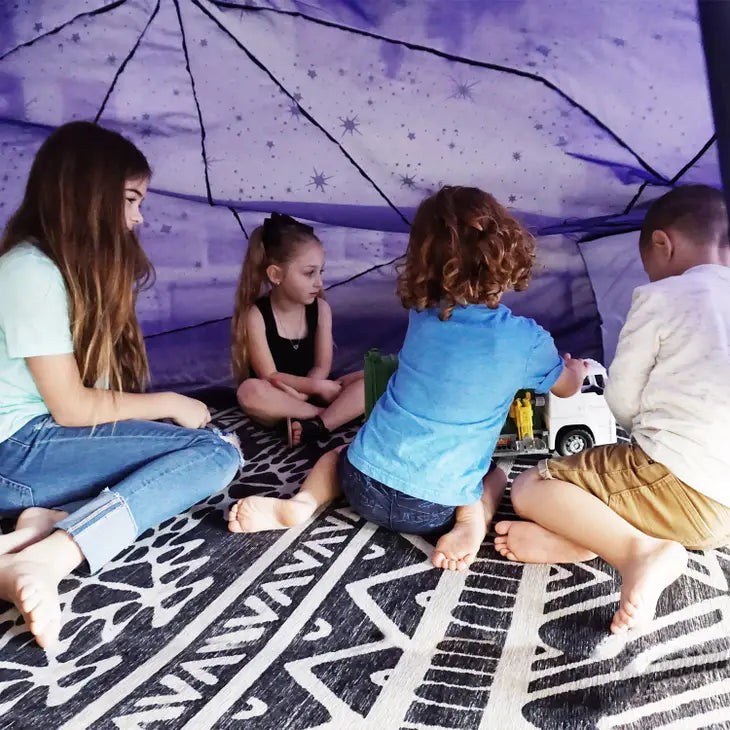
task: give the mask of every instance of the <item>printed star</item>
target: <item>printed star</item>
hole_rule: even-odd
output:
[[[242,115],[238,114],[235,117],[236,120],[238,121],[242,121]]]
[[[270,149],[272,149],[274,146],[274,142],[270,140],[266,142],[266,146]]]
[[[178,93],[180,93],[178,89],[173,89],[173,94],[176,96],[180,94]]]
[[[536,47],[536,51],[545,57],[549,56],[551,49],[543,45]]]
[[[43,28],[43,24],[39,22],[36,22],[34,26],[34,31],[36,32],[40,32]]]
[[[458,98],[472,101],[474,100],[472,90],[479,82],[478,81],[470,82],[460,82],[452,78],[454,85],[453,94],[448,98]]]
[[[558,139],[557,144],[559,146],[563,146],[567,144],[567,140],[564,136],[560,136]]]
[[[454,142],[453,141],[449,143],[448,147],[453,150],[455,147],[456,146]]]
[[[304,96],[300,93],[296,93],[292,94],[292,97],[297,103],[301,101],[303,97]]]
[[[152,135],[152,131],[151,127],[147,126],[146,126],[140,131],[141,136],[146,138],[151,136]]]
[[[373,101],[372,99],[368,99],[367,102],[368,105],[371,106],[372,106],[374,102]]]
[[[167,234],[171,232],[171,226],[167,224],[163,224],[161,228],[161,232]]]
[[[307,71],[309,77],[312,79],[316,78],[317,76],[317,72],[313,69],[309,69],[308,73]]]
[[[615,46],[620,47],[624,47],[625,45],[625,40],[621,38],[614,38],[612,42]]]
[[[202,39],[200,42],[200,46],[203,47],[207,47],[208,43],[207,39]]]
[[[516,201],[517,197],[514,195],[510,195],[508,198],[508,199],[510,203],[514,203]]]
[[[539,131],[539,130],[543,129],[543,125],[541,123],[537,123],[534,125],[534,129]]]
[[[359,123],[357,120],[357,114],[351,118],[347,117],[343,118],[339,116],[343,130],[342,136],[349,132],[351,135],[355,132],[362,134],[358,129]]]
[[[111,65],[115,63],[116,61],[117,60],[115,55],[111,54],[106,58],[107,63]]]
[[[345,70],[341,68],[338,70],[338,74],[341,76],[344,76],[345,74]]]
[[[314,175],[310,177],[311,182],[307,185],[308,187],[314,185],[318,189],[323,192],[325,187],[328,183],[326,182],[333,176],[327,176],[322,172],[317,172],[316,168],[312,168],[314,169]]]
[[[297,117],[300,115],[301,111],[298,105],[299,104],[293,103],[295,104],[290,105],[289,110],[290,115],[293,117]]]
[[[570,110],[561,110],[560,112],[560,116],[564,118],[570,117],[569,116],[570,112],[568,111]]]
[[[80,42],[80,36],[78,33],[74,33],[71,38],[74,43],[76,43]]]
[[[144,113],[142,116],[143,120],[149,120],[150,116],[149,113]]]
[[[401,187],[405,186],[411,189],[415,188],[415,181],[413,177],[404,175],[400,176],[401,183]]]
[[[414,132],[409,132],[408,135],[407,134],[409,140],[413,140],[417,137],[416,136]]]
[[[287,187],[286,190],[287,193],[292,193],[292,189],[291,187]]]
[[[520,152],[514,152],[513,155],[512,154],[514,160],[518,161],[520,160],[522,156]]]
[[[658,33],[656,33],[651,37],[655,40],[662,40],[663,38],[662,34]]]

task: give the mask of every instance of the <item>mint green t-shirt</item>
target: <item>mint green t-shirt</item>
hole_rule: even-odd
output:
[[[74,353],[70,324],[68,296],[61,272],[51,260],[35,246],[24,242],[0,257],[0,442],[4,441],[35,417],[49,413],[24,359],[30,357]]]

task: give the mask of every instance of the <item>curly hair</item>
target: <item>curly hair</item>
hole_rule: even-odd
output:
[[[441,320],[449,319],[454,308],[471,304],[483,304],[496,309],[503,293],[511,289],[521,291],[527,288],[535,256],[535,239],[492,195],[475,187],[445,186],[439,192],[424,200],[417,210],[411,229],[405,260],[399,267],[397,292],[404,307],[419,310],[439,306]]]

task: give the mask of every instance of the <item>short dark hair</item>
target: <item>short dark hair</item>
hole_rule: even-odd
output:
[[[649,245],[654,231],[672,228],[684,234],[698,244],[709,244],[730,245],[728,238],[728,216],[724,196],[721,190],[705,185],[696,184],[676,187],[653,202],[647,212],[640,232],[640,246],[644,247]]]

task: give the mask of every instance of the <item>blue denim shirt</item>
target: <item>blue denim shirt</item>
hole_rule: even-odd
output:
[[[349,462],[363,473],[394,489],[417,498],[454,506],[472,503],[480,498],[482,490],[481,479],[486,474],[499,435],[515,393],[522,388],[547,393],[563,371],[563,362],[550,335],[531,319],[516,316],[504,305],[492,310],[481,304],[455,308],[449,320],[440,321],[437,309],[410,312],[408,329],[399,358],[399,367],[369,418],[348,450]]]

